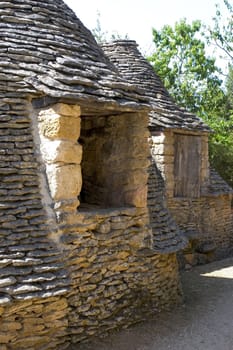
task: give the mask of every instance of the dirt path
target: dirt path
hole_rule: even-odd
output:
[[[182,350],[233,350],[233,257],[222,261],[195,268],[191,271],[183,273],[182,277],[185,300],[185,304],[170,312],[163,313],[158,315],[144,323],[106,337],[91,344],[87,345],[81,345],[73,347],[74,350]]]

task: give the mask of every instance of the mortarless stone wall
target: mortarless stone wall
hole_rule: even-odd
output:
[[[70,272],[72,288],[67,298],[69,307],[68,320],[69,320],[68,337],[70,344],[89,339],[93,335],[105,333],[112,329],[132,324],[162,309],[170,308],[181,301],[181,292],[176,254],[158,255],[151,250],[148,256],[144,254],[144,248],[151,248],[151,231],[148,225],[148,216],[144,209],[130,208],[121,209],[105,209],[93,211],[81,211],[77,216],[77,224],[66,228],[62,240],[67,250],[67,267]]]
[[[13,350],[66,349],[70,344],[85,340],[114,328],[129,325],[159,310],[171,307],[180,301],[181,297],[177,260],[175,253],[161,254],[155,252],[152,232],[147,205],[147,191],[149,156],[147,117],[141,113],[132,113],[107,117],[98,121],[84,117],[84,131],[79,139],[81,115],[79,106],[59,104],[39,110],[33,110],[29,102],[27,106],[28,117],[9,117],[1,126],[2,166],[1,171],[2,211],[5,221],[1,231],[0,266],[1,271],[0,288],[0,350]],[[119,193],[108,201],[98,194],[97,206],[92,203],[84,203],[79,206],[78,198],[83,180],[85,181],[91,141],[98,147],[97,134],[103,147],[98,151],[94,164],[100,163],[108,176],[112,177],[107,191],[119,187]],[[120,148],[120,160],[116,161],[118,148],[114,150],[114,143]],[[96,133],[96,126],[99,122],[104,128]],[[85,160],[81,176],[82,154]],[[127,135],[127,143],[122,142]],[[158,231],[162,224],[158,221]],[[156,232],[156,222],[152,228]],[[91,122],[91,128],[85,126]],[[25,105],[22,109],[25,115]]]
[[[231,204],[232,192],[228,186],[222,186],[223,179],[220,184],[215,181],[215,177],[210,170],[209,166],[208,151],[208,135],[195,133],[201,137],[201,143],[200,147],[201,151],[200,184],[200,195],[198,198],[186,197],[174,197],[174,131],[168,131],[152,134],[151,150],[152,156],[156,162],[160,170],[165,181],[167,202],[169,208],[176,222],[185,233],[190,242],[190,246],[184,251],[184,257],[187,257],[187,263],[193,265],[197,263],[204,263],[214,259],[228,255],[232,248],[233,218]],[[182,132],[181,134],[193,135],[182,131]]]

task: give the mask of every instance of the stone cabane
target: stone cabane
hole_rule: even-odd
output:
[[[208,152],[208,137],[210,130],[202,121],[194,115],[180,108],[175,104],[152,67],[140,53],[135,42],[124,40],[103,45],[104,52],[118,69],[122,76],[144,91],[145,96],[150,99],[151,107],[149,126],[151,137],[150,141],[152,157],[157,165],[165,182],[167,203],[170,210],[176,222],[185,233],[190,242],[189,247],[184,250],[185,263],[193,264],[206,262],[212,259],[222,257],[228,254],[232,249],[233,221],[231,204],[232,190],[214,170],[210,168]]]
[[[0,217],[1,224],[0,235],[0,349],[62,349],[73,343],[120,326],[127,325],[142,318],[145,312],[152,312],[176,304],[180,299],[180,289],[177,266],[176,253],[185,243],[177,227],[170,217],[163,199],[162,180],[150,157],[148,143],[148,112],[147,99],[135,87],[119,76],[116,69],[103,54],[90,33],[62,1],[6,0],[0,4],[1,23],[0,62]],[[147,190],[155,181],[157,186],[149,200],[157,202],[156,208],[148,210]],[[151,224],[151,215],[157,219]],[[148,169],[152,167],[150,175],[148,180]]]

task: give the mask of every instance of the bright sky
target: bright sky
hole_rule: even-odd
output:
[[[215,14],[215,2],[223,3],[223,0],[143,0],[139,1],[131,0],[85,0],[81,1],[77,0],[64,0],[72,8],[84,25],[91,30],[96,27],[97,15],[99,11],[102,30],[110,33],[115,32],[119,33],[123,38],[127,33],[129,38],[137,41],[140,46],[145,53],[150,51],[152,43],[152,28],[160,29],[163,25],[168,24],[172,25],[182,18],[186,18],[190,22],[196,19],[202,20],[206,23],[210,23],[212,18]]]

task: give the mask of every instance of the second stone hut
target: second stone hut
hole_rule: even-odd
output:
[[[165,183],[167,204],[175,220],[190,241],[189,249],[184,252],[185,261],[193,265],[199,262],[206,262],[212,259],[225,256],[230,252],[232,247],[233,223],[231,206],[232,190],[209,164],[208,145],[208,136],[211,130],[201,119],[176,105],[151,65],[142,55],[138,49],[135,41],[123,40],[102,45],[105,53],[118,70],[121,75],[144,92],[145,96],[149,99],[151,106],[150,118],[149,122],[151,155],[161,173]]]

